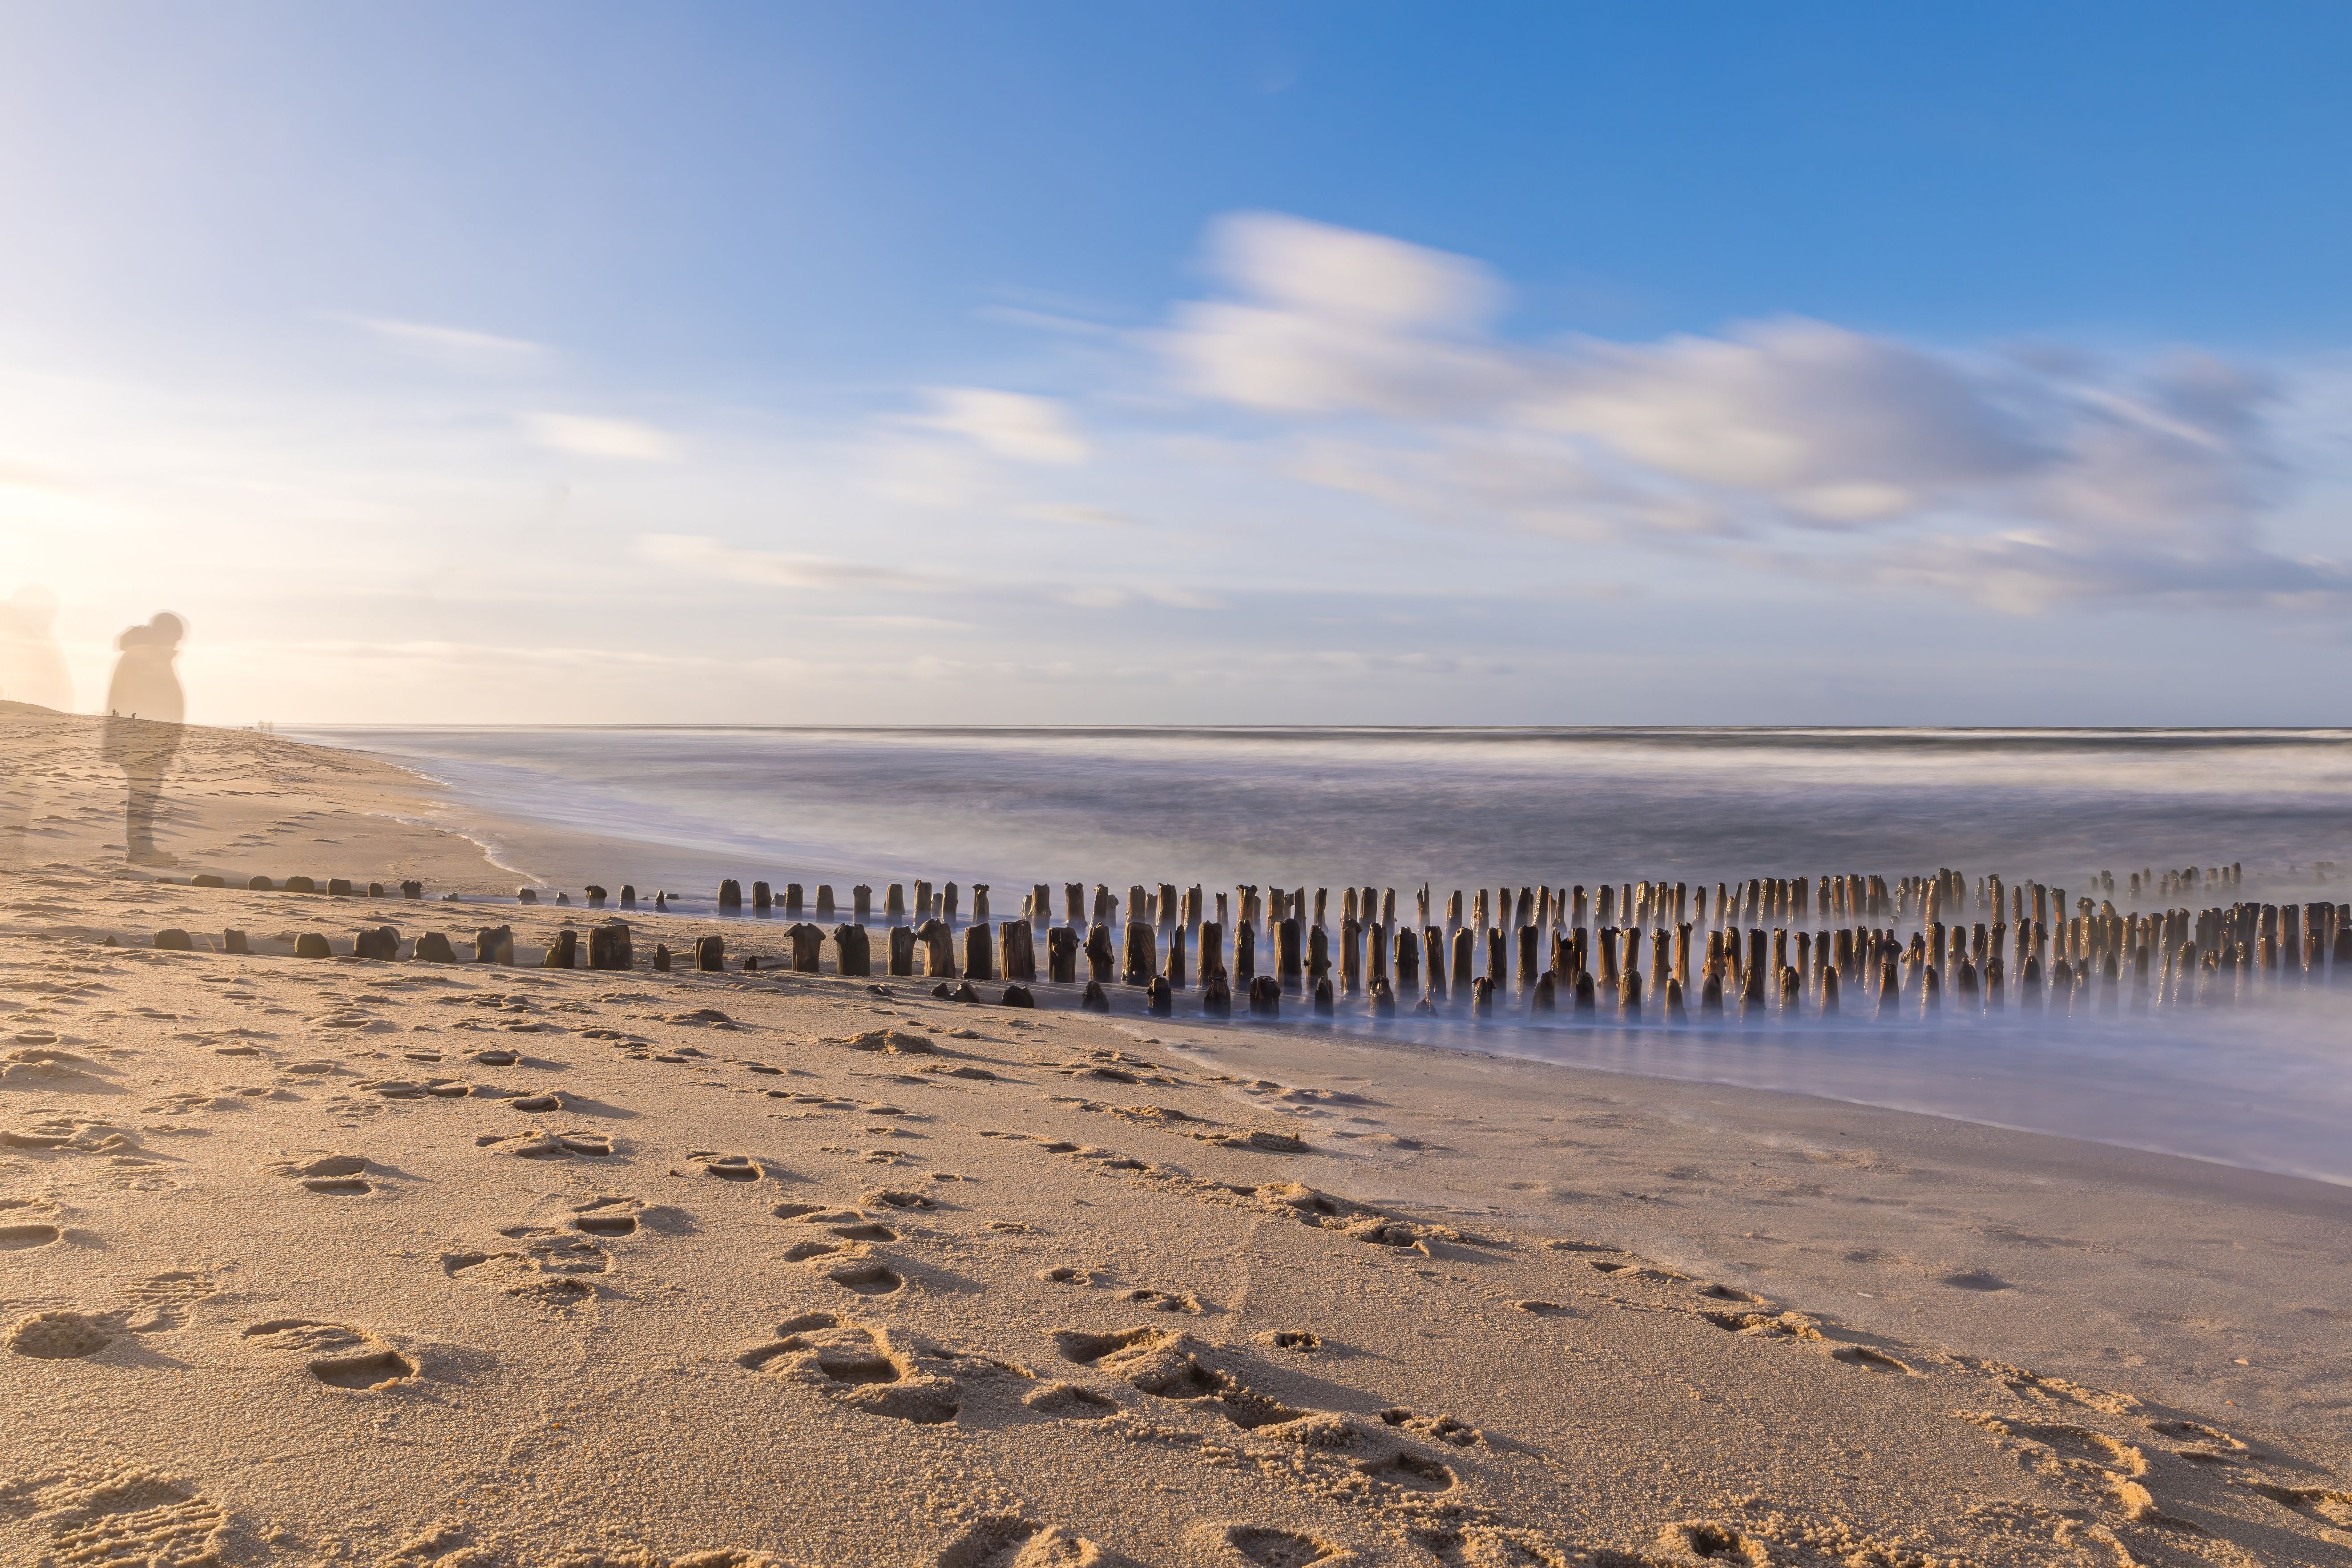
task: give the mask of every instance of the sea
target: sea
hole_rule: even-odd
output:
[[[836,887],[928,880],[989,885],[999,919],[1035,883],[1314,889],[1367,885],[1444,898],[1451,890],[1661,880],[1708,887],[1761,877],[1995,875],[2145,909],[2244,898],[2278,903],[2352,900],[2352,731],[1249,728],[345,727],[287,732],[383,756],[448,785],[452,817],[528,881],[533,873],[499,824],[522,817],[610,838],[614,880],[671,889],[688,911],[711,909],[710,864],[735,864],[740,879]],[[1848,1100],[2352,1184],[2352,989],[2288,992],[2259,1006],[2064,1018],[1835,1019],[1699,1028],[1533,1018],[1507,1004],[1484,1024],[1455,1016],[1231,1026],[1373,1032],[1448,1048]],[[2226,894],[2130,901],[2130,874],[2238,866],[2243,881]]]

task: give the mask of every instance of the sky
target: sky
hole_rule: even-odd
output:
[[[165,610],[182,617],[189,718],[208,722],[2336,724],[2352,673],[2352,293],[2341,281],[2352,244],[2352,12],[2334,5],[1128,5],[137,4],[0,1],[0,691],[101,711],[117,635]]]

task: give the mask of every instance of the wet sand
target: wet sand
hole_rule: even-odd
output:
[[[1074,988],[1041,986],[1036,1012],[935,1000],[927,983],[780,974],[785,925],[633,911],[635,973],[530,968],[559,930],[613,911],[440,901],[513,891],[515,879],[436,823],[433,789],[376,762],[236,731],[187,732],[158,835],[178,866],[123,867],[121,789],[87,721],[0,716],[0,746],[40,766],[21,863],[0,873],[1,1552],[25,1563],[1222,1564],[2352,1563],[2343,1188],[1825,1100],[1662,1081],[1279,1027],[1078,1014]],[[510,922],[520,967],[352,959],[353,931],[389,921],[406,936]],[[539,878],[572,889],[628,877],[625,848],[509,825]],[[415,901],[188,888],[197,871],[426,883]],[[650,973],[646,959],[715,930],[763,973]],[[204,952],[154,951],[163,928],[187,929]],[[330,937],[334,958],[290,956],[304,931]],[[229,927],[254,937],[251,957],[213,951]]]

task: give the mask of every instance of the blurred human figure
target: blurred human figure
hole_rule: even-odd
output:
[[[171,865],[176,858],[155,848],[152,829],[163,779],[178,749],[184,715],[184,696],[173,666],[185,628],[179,616],[163,612],[144,625],[129,627],[116,640],[120,653],[108,690],[102,752],[107,761],[124,769],[127,780],[126,845],[128,858],[136,865]]]
[[[65,658],[53,631],[58,605],[54,595],[41,584],[25,584],[0,604],[0,700],[29,703],[64,712],[72,708],[72,686]]]

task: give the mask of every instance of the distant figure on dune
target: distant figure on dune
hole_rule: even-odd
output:
[[[26,583],[0,603],[0,700],[37,705],[63,712],[72,710],[72,685],[63,654],[53,631],[58,600],[47,587]]]
[[[107,761],[124,769],[127,777],[126,857],[136,865],[171,865],[176,858],[155,848],[152,831],[163,778],[177,750],[184,716],[184,696],[173,666],[185,628],[179,616],[163,612],[144,625],[129,627],[116,640],[120,653],[109,688],[102,750]]]

